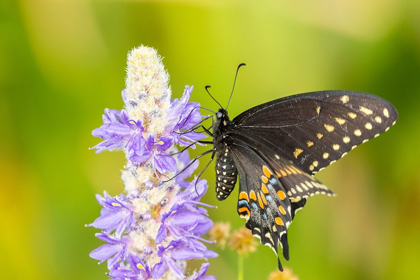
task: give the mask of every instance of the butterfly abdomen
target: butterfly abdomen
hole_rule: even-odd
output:
[[[222,155],[218,157],[216,165],[216,196],[218,200],[223,200],[227,198],[233,190],[237,180],[237,170],[234,163],[233,159],[229,156],[228,149],[222,154]]]

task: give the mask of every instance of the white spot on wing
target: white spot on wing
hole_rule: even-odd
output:
[[[354,132],[354,135],[359,137],[359,136],[363,135],[362,134],[360,129],[356,129]]]
[[[345,124],[346,120],[345,120],[341,118],[336,117],[335,119],[338,124],[343,125]]]
[[[351,119],[355,119],[357,116],[358,115],[352,112],[349,112],[348,115]]]
[[[344,104],[348,102],[349,100],[349,96],[347,95],[343,95],[340,99]]]
[[[365,107],[361,106],[359,108],[361,112],[367,115],[371,115],[373,112],[373,111]]]
[[[326,124],[324,124],[325,129],[329,132],[333,132],[335,128],[334,126]]]
[[[387,118],[389,118],[389,112],[387,108],[384,108],[383,111],[383,115]]]
[[[365,128],[369,130],[371,130],[373,128],[372,124],[368,122],[368,123],[365,124]]]
[[[297,159],[299,155],[303,152],[303,150],[299,148],[295,148],[295,150],[293,154],[296,159]]]

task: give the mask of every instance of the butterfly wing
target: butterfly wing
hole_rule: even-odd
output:
[[[331,196],[335,194],[311,175],[303,171],[292,161],[280,156],[276,152],[276,147],[269,145],[264,141],[251,135],[243,135],[239,129],[236,133],[230,135],[234,143],[238,142],[242,142],[255,152],[270,168],[285,190],[291,202],[297,202],[302,199],[305,199],[316,194],[323,194]]]
[[[365,93],[349,91],[321,91],[290,96],[259,105],[244,112],[234,119],[235,129],[229,131],[228,135],[239,138],[245,137],[262,146],[271,147],[271,158],[279,157],[292,163],[301,170],[312,175],[345,155],[348,151],[389,129],[395,122],[398,116],[396,109],[388,102],[376,96]]]
[[[234,128],[226,131],[226,138],[230,141],[229,149],[239,175],[240,187],[238,205],[238,214],[247,220],[246,226],[260,239],[262,244],[267,245],[278,255],[278,244],[282,245],[284,257],[288,260],[287,230],[297,211],[303,208],[308,197],[319,193],[333,195],[332,191],[315,179],[312,175],[345,155],[350,150],[385,131],[394,124],[398,116],[397,112],[391,104],[381,98],[365,93],[345,91],[323,91],[297,95],[279,99],[257,106],[246,111],[232,121]]]
[[[284,256],[287,261],[289,258],[289,251],[287,239],[287,230],[293,219],[296,212],[304,206],[306,199],[302,198],[295,202],[290,201],[285,188],[279,180],[271,166],[251,147],[247,144],[238,140],[233,143],[229,148],[229,154],[232,158],[238,171],[240,184],[238,203],[238,212],[241,217],[247,219],[246,226],[251,230],[253,235],[258,237],[263,245],[268,245],[278,256],[278,244],[282,246]],[[279,270],[283,270],[280,261],[278,261]]]

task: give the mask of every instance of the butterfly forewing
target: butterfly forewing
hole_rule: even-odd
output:
[[[352,149],[385,131],[394,124],[398,116],[394,107],[386,101],[378,97],[365,93],[345,91],[323,91],[296,95],[276,100],[254,107],[238,116],[232,121],[237,126],[235,130],[228,133],[239,133],[250,136],[258,143],[262,142],[274,148],[276,153],[283,158],[293,161],[300,169],[308,173],[312,174],[334,162],[345,155]]]

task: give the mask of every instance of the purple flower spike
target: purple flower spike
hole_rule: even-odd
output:
[[[214,276],[205,276],[209,263],[204,264],[199,271],[186,276],[187,261],[193,259],[206,259],[216,257],[216,253],[207,249],[206,243],[211,243],[202,237],[214,225],[204,207],[213,207],[200,202],[208,187],[205,180],[194,179],[192,183],[185,180],[193,174],[199,164],[197,160],[184,170],[191,162],[187,151],[180,153],[174,145],[193,145],[206,136],[195,131],[204,117],[199,113],[200,104],[189,101],[193,89],[187,86],[181,99],[172,100],[168,74],[164,69],[160,56],[153,48],[141,47],[129,53],[128,59],[126,87],[121,94],[125,105],[123,110],[105,110],[102,126],[94,130],[92,134],[104,140],[94,147],[98,153],[107,150],[123,150],[128,161],[120,174],[125,186],[125,193],[113,197],[104,192],[103,196],[97,195],[97,199],[102,208],[100,216],[92,223],[88,225],[101,230],[96,236],[106,243],[89,253],[91,257],[102,262],[106,261],[109,271],[106,275],[115,280],[178,279],[201,280],[214,280]]]

